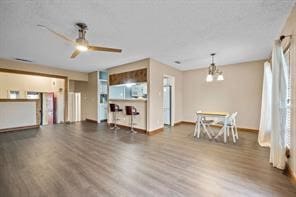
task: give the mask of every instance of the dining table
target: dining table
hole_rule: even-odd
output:
[[[197,117],[196,122],[196,124],[194,132],[194,137],[200,138],[201,126],[202,126],[201,124],[202,118],[206,118],[207,117],[223,119],[224,126],[222,127],[218,133],[214,136],[213,136],[206,130],[206,132],[211,140],[212,137],[214,137],[216,140],[219,136],[223,135],[224,139],[224,143],[227,143],[227,136],[226,132],[227,124],[227,118],[229,117],[229,113],[227,112],[203,112],[197,111],[199,112],[196,112]],[[206,129],[205,127],[203,128]]]

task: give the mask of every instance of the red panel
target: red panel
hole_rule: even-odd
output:
[[[46,104],[47,111],[48,117],[47,115],[48,120],[48,124],[53,124],[54,122],[54,93],[47,93]]]

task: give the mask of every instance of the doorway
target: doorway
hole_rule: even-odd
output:
[[[171,125],[171,86],[169,85],[165,85],[167,86],[163,86],[163,102],[164,118],[164,125]]]
[[[174,118],[173,113],[174,109],[174,77],[169,76],[165,75],[163,79],[163,122],[165,126],[173,126],[174,124]]]

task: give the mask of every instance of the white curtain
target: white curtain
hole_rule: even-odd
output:
[[[285,133],[287,130],[287,126],[286,122],[287,112],[288,76],[288,71],[280,41],[278,39],[274,44],[272,56],[272,108],[271,112],[272,116],[272,130],[271,135],[270,158],[270,162],[276,167],[280,169],[284,169],[286,161],[285,150]]]
[[[269,62],[265,62],[264,65],[263,87],[262,94],[261,115],[258,139],[258,143],[262,146],[266,147],[270,147],[271,133],[271,121],[272,115],[271,117],[272,97],[272,76],[271,67]]]

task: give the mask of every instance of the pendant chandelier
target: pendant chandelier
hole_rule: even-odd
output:
[[[211,64],[208,68],[208,74],[206,78],[207,83],[208,82],[212,82],[215,78],[215,80],[220,81],[224,80],[223,72],[219,70],[216,66],[214,62],[214,56],[217,54],[213,53],[211,55],[212,59],[212,63]]]

